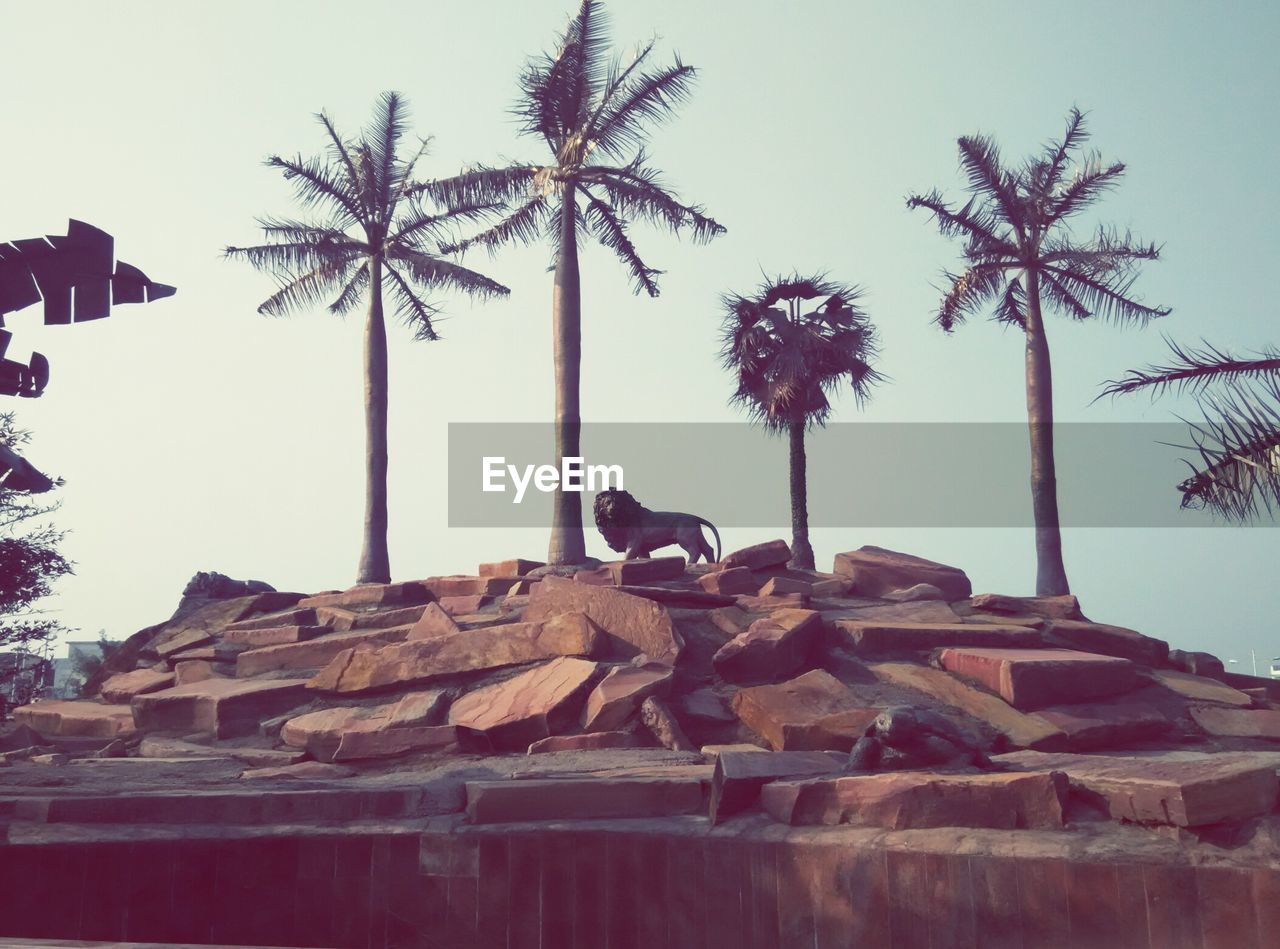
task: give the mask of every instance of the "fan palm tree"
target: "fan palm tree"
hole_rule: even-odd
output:
[[[508,213],[497,225],[457,245],[458,250],[480,245],[492,251],[508,242],[528,242],[544,236],[552,243],[555,272],[552,299],[553,348],[555,379],[555,450],[557,459],[580,456],[581,301],[578,244],[580,237],[593,237],[618,257],[630,273],[635,291],[657,297],[659,272],[643,261],[632,241],[628,225],[639,219],[677,233],[688,231],[695,241],[705,242],[725,230],[699,207],[682,203],[664,184],[644,153],[648,125],[668,119],[691,92],[695,70],[679,61],[651,68],[652,40],[627,60],[608,56],[607,21],[598,0],[583,0],[553,50],[530,61],[520,80],[521,93],[515,109],[522,133],[541,138],[549,154],[542,161],[472,169],[444,183],[437,193],[448,204],[504,203]],[[562,490],[556,493],[548,561],[560,564],[585,560],[580,497]]]
[[[415,179],[415,167],[430,142],[425,139],[405,157],[397,152],[406,129],[407,109],[399,93],[387,92],[379,99],[371,125],[352,141],[340,135],[327,114],[317,115],[328,139],[324,156],[309,159],[272,156],[265,163],[280,170],[293,187],[298,204],[315,215],[307,220],[259,218],[267,243],[250,247],[226,247],[225,256],[244,260],[279,279],[280,288],[257,308],[263,315],[280,316],[326,304],[330,314],[345,315],[364,298],[368,306],[364,332],[364,398],[366,433],[366,507],[357,582],[390,582],[387,542],[387,429],[388,383],[384,295],[390,294],[393,311],[414,330],[416,340],[438,340],[434,321],[439,308],[422,297],[425,291],[446,289],[484,298],[508,294],[506,286],[439,256],[440,243],[456,241],[455,225],[484,219],[494,208],[477,202],[438,207],[432,197],[441,183]]]
[[[860,407],[867,400],[871,386],[882,379],[871,364],[878,352],[876,331],[859,305],[860,288],[831,282],[824,276],[795,276],[768,281],[751,297],[732,294],[723,297],[722,364],[736,375],[737,387],[730,401],[745,408],[768,432],[788,432],[790,447],[789,465],[792,524],[792,566],[813,570],[815,563],[808,532],[805,432],[814,425],[823,426],[832,411],[830,399],[846,382]],[[810,312],[802,312],[810,301],[818,301]]]
[[[1088,138],[1082,113],[1072,108],[1063,137],[1018,166],[1005,166],[993,139],[979,134],[958,139],[960,162],[968,180],[969,199],[958,208],[945,202],[939,191],[909,196],[907,206],[931,211],[943,236],[963,238],[963,271],[944,274],[948,283],[935,320],[948,333],[969,315],[990,305],[995,321],[1017,327],[1025,336],[1025,368],[1031,463],[1030,478],[1037,553],[1037,594],[1066,594],[1070,590],[1062,557],[1053,443],[1053,411],[1050,354],[1043,317],[1045,309],[1054,309],[1077,321],[1094,318],[1141,326],[1171,310],[1142,304],[1131,293],[1140,262],[1159,259],[1156,245],[1138,243],[1128,234],[1101,227],[1089,240],[1078,239],[1070,223],[1120,180],[1126,167],[1121,163],[1104,164],[1095,152],[1076,162],[1073,157]]]
[[[1107,383],[1101,394],[1114,396],[1148,390],[1153,398],[1167,391],[1193,393],[1206,420],[1190,424],[1197,460],[1187,462],[1193,474],[1178,485],[1184,507],[1205,507],[1228,519],[1243,522],[1252,521],[1264,512],[1274,515],[1280,508],[1280,349],[1269,348],[1247,355],[1235,354],[1204,342],[1199,349],[1168,342],[1172,357],[1169,364],[1130,371],[1120,379]]]

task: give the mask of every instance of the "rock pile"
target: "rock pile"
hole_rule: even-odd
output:
[[[522,558],[481,565],[476,573],[305,595],[211,581],[189,594],[176,617],[133,638],[129,663],[101,685],[99,700],[37,703],[14,711],[21,729],[5,737],[2,759],[91,754],[224,756],[279,774],[343,775],[420,766],[424,760],[617,749],[607,769],[554,778],[469,782],[465,809],[474,822],[709,813],[713,822],[756,806],[786,824],[867,824],[885,827],[1059,827],[1081,816],[1190,827],[1248,819],[1272,811],[1277,796],[1276,756],[1238,754],[1280,739],[1280,683],[1229,674],[1211,655],[1173,650],[1157,638],[1085,619],[1075,598],[974,595],[968,577],[957,568],[874,547],[838,554],[831,574],[790,569],[787,544],[777,540],[734,552],[709,567],[669,557],[554,571]],[[703,763],[627,767],[628,748],[703,752]]]

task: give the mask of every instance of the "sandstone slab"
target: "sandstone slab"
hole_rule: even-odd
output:
[[[1076,751],[1115,748],[1159,738],[1173,729],[1175,723],[1156,709],[1147,705],[1115,703],[1102,705],[1078,705],[1044,709],[1034,715],[1064,733],[1067,750]]]
[[[1232,706],[1247,708],[1253,704],[1252,698],[1243,692],[1213,679],[1172,670],[1153,670],[1151,674],[1159,684],[1189,699],[1200,702],[1209,702]]]
[[[1074,595],[1022,597],[988,593],[975,595],[968,600],[968,606],[975,610],[993,613],[1016,615],[1034,615],[1051,619],[1074,620],[1083,620],[1078,600]]]
[[[276,780],[281,779],[296,780],[325,781],[350,777],[357,773],[354,769],[345,766],[314,761],[306,761],[291,765],[249,769],[241,773],[240,778],[247,780]]]
[[[131,703],[132,712],[138,728],[145,731],[203,732],[224,738],[255,731],[261,720],[281,713],[306,701],[306,680],[290,679],[259,681],[215,678],[134,697]]]
[[[836,644],[861,655],[888,654],[898,652],[930,650],[942,647],[1013,647],[1034,648],[1041,645],[1041,638],[1035,630],[1020,626],[953,623],[901,623],[838,619],[831,623]]]
[[[213,631],[205,629],[189,629],[181,632],[156,645],[153,651],[163,659],[167,659],[183,652],[212,643],[214,638]]]
[[[310,640],[252,649],[241,653],[236,660],[236,674],[240,679],[278,670],[301,670],[321,668],[346,650],[358,647],[367,648],[405,640],[412,627],[402,627],[334,633]]]
[[[437,727],[444,714],[447,700],[443,692],[430,691],[406,695],[396,702],[375,706],[352,706],[324,709],[304,714],[287,721],[280,730],[280,740],[292,747],[304,749],[316,759],[325,762],[347,758],[389,757],[424,747],[442,747],[457,740],[452,732],[422,730]],[[404,730],[415,734],[376,738],[368,737],[392,730]]]
[[[1052,643],[1074,649],[1123,658],[1149,666],[1159,666],[1165,664],[1168,658],[1169,648],[1166,642],[1123,627],[1065,619],[1051,619],[1044,628],[1045,635]]]
[[[833,676],[823,670],[813,670],[787,682],[741,689],[732,700],[733,711],[746,726],[759,735],[776,751],[809,750],[828,750],[848,751],[880,712],[880,708],[862,708],[854,693]]]
[[[572,612],[584,613],[604,634],[606,650],[602,658],[629,659],[642,653],[651,659],[674,665],[683,644],[667,610],[656,602],[618,590],[578,583],[562,577],[547,576],[533,588],[524,617],[526,622],[545,621],[556,615]]]
[[[225,632],[231,632],[287,626],[325,625],[323,621],[318,619],[317,612],[314,608],[297,608],[289,610],[258,616],[228,624],[225,628]]]
[[[448,723],[485,734],[494,750],[524,751],[535,742],[575,725],[588,690],[600,671],[599,663],[577,658],[560,657],[530,669],[508,680],[477,689],[458,698],[449,709]]]
[[[727,569],[717,570],[704,574],[697,581],[702,590],[711,594],[734,596],[742,594],[754,595],[759,592],[761,581],[751,570],[745,567],[736,567]]]
[[[248,629],[228,630],[221,637],[223,642],[244,645],[249,648],[303,642],[334,631],[329,626],[315,624],[307,625],[294,625],[270,627],[262,626]]]
[[[777,539],[736,550],[722,557],[716,566],[718,570],[727,570],[739,567],[744,567],[752,571],[784,566],[791,560],[791,551],[789,545],[783,540]]]
[[[669,689],[674,674],[671,667],[663,663],[650,662],[640,666],[624,666],[611,669],[589,695],[582,715],[582,728],[588,732],[604,732],[615,731],[636,715],[645,699],[652,695],[662,695]]]
[[[1276,761],[1248,754],[1178,752],[1125,756],[1036,753],[1024,751],[995,757],[997,763],[1026,770],[1054,769],[1066,772],[1074,788],[1103,807],[1114,819],[1189,827],[1200,826],[1231,820],[1241,820],[1265,814],[1274,808],[1280,783],[1276,773]]]
[[[602,632],[582,613],[556,614],[544,622],[513,623],[463,631],[431,639],[411,641],[383,646],[377,649],[348,649],[340,653],[310,681],[309,688],[326,692],[351,693],[433,682],[463,673],[483,671],[565,656],[595,656],[603,651]]]
[[[1137,669],[1128,659],[1061,649],[949,648],[942,651],[938,661],[947,671],[976,681],[998,694],[1013,707],[1025,711],[1053,705],[1081,703],[1130,691],[1137,685]]]
[[[882,598],[895,602],[903,602],[943,601],[947,598],[942,590],[930,583],[918,583],[909,587],[884,594]]]
[[[1047,829],[1063,827],[1068,782],[1062,773],[1046,772],[1026,774],[936,774],[924,772],[900,772],[767,784],[760,793],[762,806],[775,819],[791,825],[824,825],[851,824],[897,830],[944,827],[1025,828]]]
[[[677,579],[683,576],[686,564],[685,557],[674,556],[648,559],[638,559],[607,562],[592,570],[581,571],[575,574],[573,579],[578,582],[616,585],[631,584],[645,584]]]
[[[913,663],[901,662],[871,663],[870,670],[881,681],[917,690],[946,705],[951,706],[985,723],[1004,736],[1016,747],[1053,749],[1065,747],[1066,737],[1062,731],[1043,719],[1014,709],[1001,698],[967,684],[943,671]]]
[[[1189,711],[1196,724],[1208,734],[1220,737],[1235,737],[1280,740],[1280,709],[1247,709],[1210,706],[1195,706]]]
[[[403,606],[428,602],[434,597],[426,581],[409,581],[386,584],[363,584],[354,586],[344,591],[320,594],[302,599],[297,604],[298,608],[334,607],[350,610],[364,610]]]
[[[479,577],[524,577],[537,568],[545,566],[545,563],[521,558],[480,564],[478,570]]]
[[[111,739],[132,734],[135,730],[134,718],[130,706],[119,704],[102,704],[86,701],[43,701],[38,703],[16,708],[12,713],[14,721],[31,729],[45,737],[91,737]]]
[[[529,755],[567,751],[591,751],[611,749],[645,747],[646,743],[642,737],[628,732],[616,731],[586,733],[578,735],[553,735],[530,744],[527,752]]]
[[[773,781],[834,774],[840,771],[845,763],[841,754],[818,751],[794,751],[774,752],[759,750],[720,750],[715,756],[715,767],[710,798],[709,817],[713,826],[723,818],[747,809],[755,803],[762,787]]]
[[[921,558],[872,546],[865,546],[857,550],[836,554],[833,572],[853,580],[852,594],[878,597],[922,583],[930,584],[939,589],[948,601],[964,600],[972,594],[972,587],[967,575],[960,569]]]
[[[457,729],[449,725],[395,727],[371,730],[352,730],[342,734],[332,758],[334,762],[389,758],[417,752],[446,750],[459,743]]]
[[[451,576],[433,577],[421,582],[436,598],[453,597],[479,597],[505,595],[514,583],[521,578],[517,576]]]
[[[466,783],[466,813],[469,821],[476,824],[557,820],[630,819],[699,813],[703,807],[703,782],[695,778],[602,777],[598,778],[565,778],[472,782]]]
[[[439,604],[433,603],[427,605],[419,618],[411,628],[407,637],[409,641],[436,638],[460,632],[460,628],[450,614]]]
[[[822,616],[815,611],[785,608],[752,623],[747,630],[720,648],[711,660],[716,671],[726,681],[738,683],[774,681],[792,676],[804,667],[820,641],[823,633]]]
[[[172,686],[175,680],[173,672],[163,672],[153,669],[138,669],[131,672],[118,674],[107,679],[100,688],[100,695],[105,702],[113,704],[127,704],[134,695],[155,691]]]

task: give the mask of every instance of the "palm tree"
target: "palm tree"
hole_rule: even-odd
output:
[[[876,332],[858,303],[862,291],[856,287],[835,283],[820,275],[805,277],[795,275],[766,282],[751,298],[731,293],[723,298],[722,363],[737,376],[737,388],[730,402],[744,407],[768,432],[788,432],[790,444],[790,486],[792,517],[792,566],[813,570],[815,563],[808,532],[805,432],[814,425],[824,425],[832,410],[830,399],[846,381],[860,407],[868,399],[870,387],[883,378],[870,365],[878,351]],[[802,312],[807,301],[820,301],[811,312]]]
[[[458,290],[482,299],[509,293],[506,286],[439,256],[441,242],[457,240],[453,228],[460,222],[483,220],[494,208],[477,202],[438,207],[432,198],[442,184],[414,178],[415,166],[430,142],[425,138],[406,160],[396,152],[406,128],[407,110],[401,95],[389,91],[379,99],[371,125],[352,141],[341,136],[326,113],[316,116],[328,137],[325,156],[308,159],[271,156],[265,164],[279,169],[294,188],[299,205],[316,215],[308,220],[259,218],[267,243],[252,247],[226,247],[225,252],[275,276],[282,286],[257,309],[263,315],[280,316],[328,303],[329,313],[345,315],[363,298],[368,299],[364,336],[364,397],[366,432],[366,508],[357,582],[390,582],[387,542],[387,342],[383,295],[390,291],[393,309],[415,332],[415,340],[439,339],[433,322],[439,307],[423,299],[423,291],[434,289]]]
[[[1078,321],[1097,317],[1123,324],[1142,325],[1171,311],[1166,308],[1143,305],[1130,294],[1141,261],[1158,259],[1158,247],[1138,243],[1128,234],[1101,227],[1088,241],[1078,239],[1071,230],[1071,221],[1119,181],[1126,167],[1121,163],[1103,164],[1095,152],[1073,165],[1073,156],[1087,139],[1083,115],[1072,108],[1063,137],[1018,166],[1004,166],[994,140],[981,134],[958,139],[961,166],[968,178],[969,199],[959,208],[946,204],[938,191],[908,197],[908,207],[931,211],[943,236],[964,238],[963,271],[945,274],[948,285],[935,320],[944,331],[951,332],[966,316],[992,303],[995,321],[1018,327],[1025,335],[1025,367],[1031,462],[1031,489],[1037,553],[1037,593],[1043,596],[1070,592],[1062,557],[1053,444],[1053,412],[1050,356],[1042,311],[1053,308]]]
[[[578,240],[588,234],[614,253],[628,269],[636,291],[657,297],[659,273],[640,257],[627,227],[636,218],[678,233],[686,229],[701,243],[725,231],[698,206],[683,204],[663,183],[659,172],[646,162],[647,125],[668,119],[691,92],[695,70],[676,59],[671,65],[648,68],[654,40],[639,48],[628,61],[607,57],[607,22],[598,0],[583,0],[552,51],[531,60],[520,79],[521,93],[515,109],[522,133],[542,138],[550,155],[542,161],[472,169],[443,184],[438,197],[449,204],[502,202],[509,211],[501,223],[456,246],[461,250],[478,245],[493,251],[509,241],[526,242],[545,236],[552,244],[555,270],[552,311],[555,382],[555,449],[557,459],[580,456],[581,305]],[[548,560],[554,564],[577,563],[586,559],[580,497],[562,490],[556,492]]]
[[[1280,510],[1280,349],[1267,348],[1252,354],[1238,355],[1204,342],[1199,349],[1168,342],[1172,357],[1169,364],[1136,370],[1106,384],[1101,395],[1113,396],[1147,390],[1155,397],[1167,391],[1193,393],[1206,420],[1190,424],[1197,460],[1188,464],[1193,474],[1178,485],[1182,495],[1182,507],[1206,507],[1231,520],[1247,523],[1265,512],[1273,515]]]

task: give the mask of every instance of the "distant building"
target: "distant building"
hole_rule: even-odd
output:
[[[41,655],[24,650],[16,650],[0,654],[0,707],[8,708],[28,704],[32,699],[43,697],[51,690],[53,673],[51,661]]]
[[[95,641],[79,641],[67,643],[67,657],[53,660],[53,669],[51,685],[51,697],[66,699],[78,697],[85,680],[81,672],[86,663],[94,663],[102,660],[103,654],[101,642]]]

